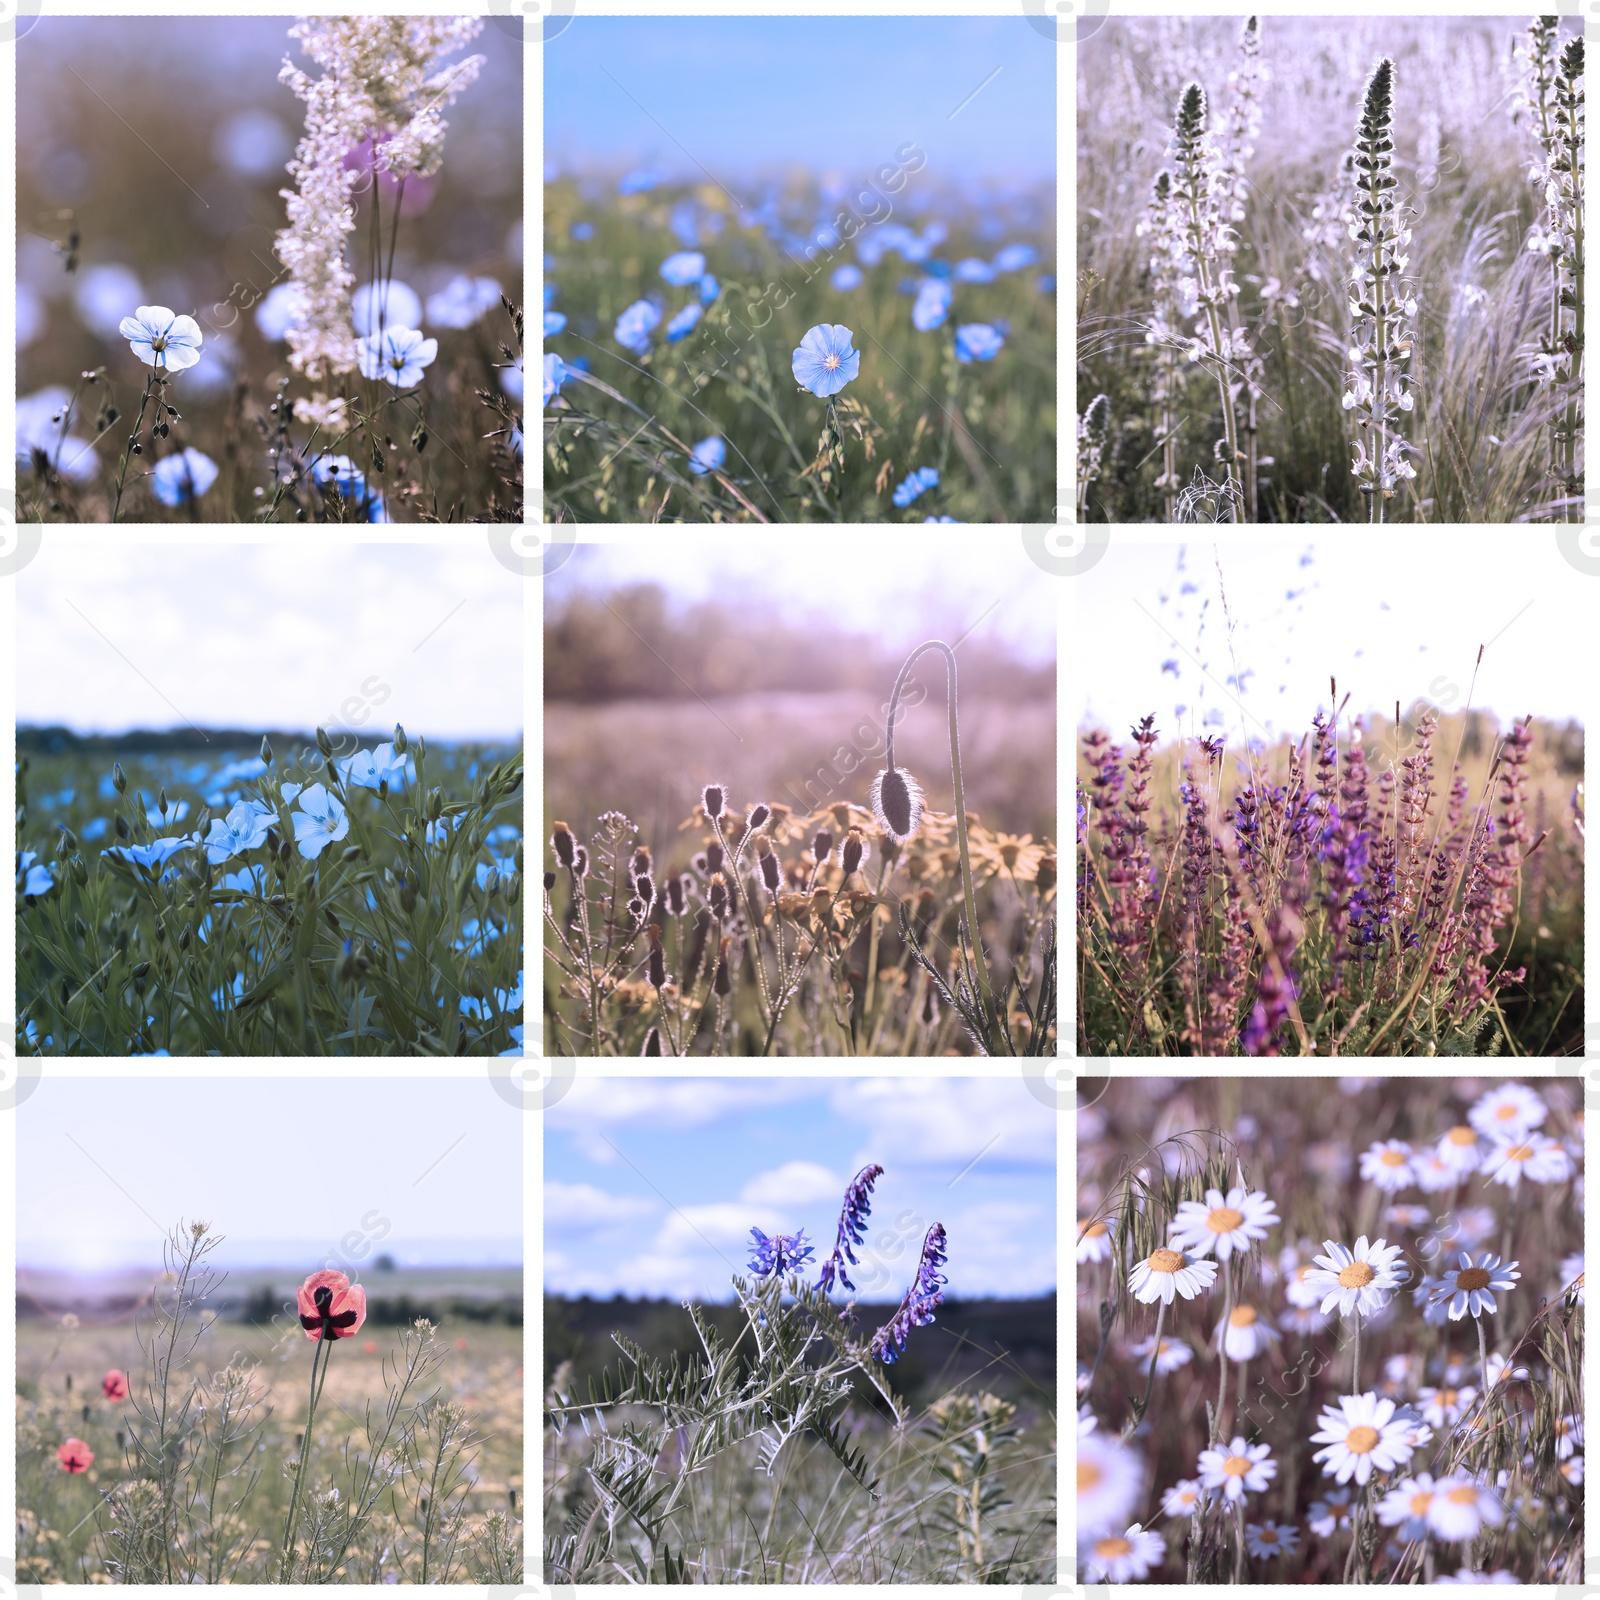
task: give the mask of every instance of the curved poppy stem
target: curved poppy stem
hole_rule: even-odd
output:
[[[312,1443],[312,1430],[317,1403],[320,1397],[320,1387],[318,1381],[318,1362],[322,1362],[322,1377],[325,1382],[327,1362],[324,1358],[324,1347],[332,1342],[324,1335],[315,1342],[308,1401],[308,1416],[287,1517],[279,1576],[279,1583],[289,1582],[293,1564],[294,1538],[297,1525],[301,1494]]]

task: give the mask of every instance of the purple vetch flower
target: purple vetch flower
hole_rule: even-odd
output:
[[[806,1265],[814,1256],[814,1247],[806,1240],[803,1228],[794,1235],[776,1235],[769,1238],[758,1228],[752,1227],[750,1231],[755,1243],[751,1248],[749,1268],[758,1278],[776,1274],[780,1279]]]
[[[1300,918],[1286,905],[1274,909],[1267,917],[1267,928],[1273,944],[1276,963],[1264,960],[1258,984],[1258,997],[1241,1035],[1241,1048],[1247,1056],[1279,1056],[1278,1032],[1289,1014],[1290,1002],[1299,997],[1297,976],[1291,962],[1303,929]]]
[[[946,1232],[942,1224],[935,1222],[926,1235],[916,1278],[893,1317],[875,1333],[870,1345],[871,1354],[885,1365],[893,1364],[904,1349],[912,1328],[933,1324],[935,1309],[944,1302],[943,1288],[947,1280],[939,1270],[947,1261]]]
[[[847,1275],[844,1263],[858,1264],[851,1246],[863,1244],[866,1218],[870,1215],[870,1202],[872,1187],[884,1170],[881,1165],[873,1164],[862,1169],[847,1188],[838,1226],[834,1251],[822,1268],[817,1287],[822,1292],[831,1292],[835,1278],[846,1288],[854,1291],[856,1287]]]

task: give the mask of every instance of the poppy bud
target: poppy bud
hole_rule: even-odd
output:
[[[703,793],[703,805],[708,818],[715,819],[721,817],[726,804],[726,787],[720,784],[712,784],[705,787]]]
[[[636,877],[642,874],[650,874],[652,870],[652,857],[649,848],[645,846],[639,846],[634,850],[631,862],[631,872]]]
[[[898,767],[881,772],[872,787],[871,798],[873,813],[883,831],[898,841],[906,841],[916,832],[920,819],[923,803],[920,787],[907,771]]]
[[[658,991],[664,987],[666,980],[663,947],[659,930],[652,924],[649,929],[650,945],[648,968],[648,982]]]
[[[714,874],[720,871],[725,859],[725,851],[720,843],[714,841],[708,844],[704,853],[705,863],[705,869],[708,874]]]
[[[394,752],[397,756],[405,756],[408,747],[406,736],[403,728],[398,722],[394,730],[392,745]]]
[[[1057,858],[1053,855],[1046,855],[1041,858],[1036,874],[1035,882],[1041,893],[1048,893],[1057,884]]]
[[[834,842],[834,837],[830,830],[821,827],[814,836],[811,847],[815,863],[820,867],[826,863],[830,857]]]
[[[636,895],[627,902],[626,909],[629,916],[635,926],[643,924],[649,907]]]
[[[841,864],[846,878],[860,869],[869,850],[859,829],[852,828],[846,836],[841,853]]]
[[[654,888],[652,880],[648,873],[641,873],[635,877],[634,882],[635,891],[648,907],[654,900]]]
[[[261,741],[259,753],[263,763],[270,766],[274,759],[274,754],[268,738],[264,735]]]
[[[770,807],[765,804],[757,804],[752,811],[749,818],[748,827],[752,832],[765,826],[772,814]]]
[[[330,737],[324,728],[317,726],[315,733],[315,741],[319,750],[325,758],[331,761],[334,751]]]
[[[727,887],[726,879],[718,872],[712,875],[708,887],[708,904],[714,918],[720,921],[725,917],[728,908]]]
[[[668,910],[675,916],[681,915],[685,907],[684,886],[684,877],[680,874],[669,879],[666,884],[666,902]]]
[[[544,890],[548,892],[552,890],[556,881],[556,874],[552,872],[544,872],[543,877]]]
[[[588,853],[585,847],[579,846],[576,850],[573,870],[578,878],[582,879],[587,875],[589,868],[589,860]]]
[[[781,885],[781,872],[777,856],[770,851],[760,856],[759,863],[763,884],[768,891],[775,893]]]
[[[720,996],[727,996],[731,991],[731,981],[726,954],[729,940],[723,939],[713,985],[714,993]]]
[[[560,865],[569,868],[573,867],[575,845],[574,836],[566,822],[557,820],[553,825],[551,840],[553,851]]]

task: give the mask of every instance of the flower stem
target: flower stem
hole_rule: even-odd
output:
[[[1480,1350],[1480,1364],[1482,1376],[1482,1387],[1480,1391],[1486,1403],[1489,1393],[1489,1378],[1487,1366],[1487,1345],[1485,1332],[1481,1315],[1475,1319]]]
[[[312,1430],[317,1402],[320,1396],[320,1387],[317,1376],[319,1359],[322,1360],[324,1381],[327,1362],[324,1355],[324,1347],[332,1342],[320,1336],[315,1342],[308,1400],[307,1421],[288,1512],[278,1581],[283,1584],[289,1581],[293,1563],[294,1541],[298,1518],[301,1494],[312,1444]]]
[[[145,414],[154,389],[159,380],[153,370],[147,377],[134,430],[124,448],[119,467],[111,521],[115,523],[118,518],[128,464],[133,446],[139,439]]]
[[[1224,1283],[1224,1309],[1218,1337],[1220,1371],[1218,1400],[1212,1444],[1222,1437],[1224,1407],[1226,1402],[1227,1374],[1226,1334],[1231,1321],[1232,1297],[1231,1260],[1224,1260],[1222,1264]]]
[[[1352,1394],[1360,1394],[1359,1377],[1360,1349],[1361,1318],[1359,1308],[1355,1310],[1351,1387]]]
[[[1159,1353],[1166,1308],[1164,1300],[1158,1307],[1158,1315],[1146,1388],[1143,1400],[1139,1408],[1139,1416],[1141,1420],[1148,1408],[1150,1401]],[[1102,1339],[1102,1351],[1106,1342]]]

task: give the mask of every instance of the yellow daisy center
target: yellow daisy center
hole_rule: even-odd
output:
[[[1422,1491],[1412,1495],[1408,1502],[1408,1508],[1411,1514],[1416,1517],[1424,1516],[1431,1502],[1432,1496],[1431,1492]]]
[[[1158,1249],[1150,1256],[1148,1264],[1150,1271],[1172,1274],[1184,1266],[1184,1256],[1179,1252],[1168,1249]]]
[[[1457,1276],[1457,1288],[1464,1290],[1482,1290],[1488,1287],[1491,1281],[1491,1275],[1487,1270],[1480,1267],[1470,1267],[1459,1272]]]
[[[1387,1148],[1380,1153],[1380,1163],[1389,1167],[1397,1167],[1406,1163],[1407,1157],[1405,1152]]]
[[[1524,1144],[1511,1147],[1505,1153],[1505,1158],[1510,1161],[1525,1161],[1530,1159],[1534,1152],[1531,1146]]]
[[[1451,1128],[1446,1136],[1449,1142],[1457,1146],[1464,1147],[1474,1145],[1477,1140],[1476,1131],[1469,1126],[1463,1125],[1458,1125]]]
[[[1207,1225],[1212,1232],[1220,1234],[1229,1233],[1240,1227],[1244,1220],[1243,1214],[1236,1209],[1229,1207],[1222,1207],[1208,1212]]]
[[[1125,1556],[1131,1553],[1133,1547],[1130,1541],[1124,1537],[1118,1536],[1099,1540],[1095,1547],[1096,1555],[1105,1558],[1115,1558]]]
[[[1221,1470],[1225,1476],[1234,1477],[1243,1477],[1251,1471],[1252,1463],[1247,1457],[1234,1455],[1229,1457],[1223,1462]]]
[[[1458,1400],[1458,1391],[1454,1389],[1446,1389],[1439,1395],[1440,1405],[1447,1407],[1454,1407]]]
[[[1365,1425],[1360,1425],[1350,1430],[1347,1435],[1346,1446],[1354,1454],[1369,1454],[1379,1442],[1380,1434],[1376,1429]]]
[[[1077,1464],[1077,1492],[1081,1495],[1096,1489],[1104,1477],[1101,1469],[1091,1461],[1080,1460]]]
[[[1252,1326],[1257,1320],[1257,1312],[1251,1306],[1238,1306],[1232,1312],[1230,1318],[1231,1326],[1240,1328]]]
[[[1498,1120],[1505,1121],[1515,1120],[1518,1114],[1518,1108],[1513,1104],[1508,1102],[1497,1107],[1495,1113]]]
[[[1446,1498],[1450,1503],[1458,1505],[1470,1505],[1476,1503],[1478,1496],[1477,1489],[1469,1485],[1464,1485],[1453,1488],[1446,1493]]]
[[[829,353],[823,360],[824,368],[830,371],[837,369],[841,364],[839,356],[833,353]]]
[[[1277,1543],[1278,1535],[1275,1529],[1270,1526],[1263,1526],[1258,1533],[1258,1542],[1265,1544]]]
[[[1338,1281],[1343,1288],[1362,1288],[1372,1283],[1376,1275],[1374,1269],[1366,1262],[1357,1260],[1349,1264],[1338,1274]]]
[[[1091,1221],[1083,1228],[1083,1238],[1097,1238],[1105,1235],[1108,1231],[1106,1225],[1099,1221]]]

